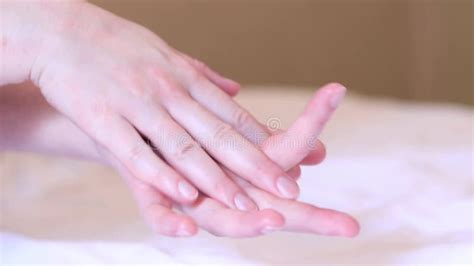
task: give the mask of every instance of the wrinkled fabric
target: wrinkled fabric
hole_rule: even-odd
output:
[[[176,239],[153,235],[144,225],[125,187],[117,175],[105,167],[90,163],[30,154],[0,153],[1,207],[1,237],[0,264],[28,263],[43,264],[157,264],[161,265],[210,264],[248,264],[252,265],[299,264],[437,264],[472,263],[473,210],[472,143],[473,108],[448,104],[409,103],[349,95],[322,136],[328,150],[327,160],[319,166],[303,168],[300,199],[318,206],[337,209],[353,214],[361,222],[361,234],[355,239],[333,238],[306,234],[276,233],[256,238],[240,239],[218,238],[201,231],[197,237],[186,239]],[[288,125],[303,108],[310,94],[307,90],[284,90],[280,88],[246,88],[237,99],[264,123],[269,119],[280,119],[283,125]]]

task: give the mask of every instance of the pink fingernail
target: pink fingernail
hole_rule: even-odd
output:
[[[253,201],[243,194],[239,192],[239,193],[236,194],[234,198],[234,203],[237,208],[238,209],[242,211],[248,211],[257,210],[257,206],[253,203]]]
[[[239,86],[241,85],[237,82],[233,80],[226,78],[224,78],[225,81],[233,86]]]
[[[329,96],[331,97],[329,103],[332,109],[333,108],[337,108],[344,97],[346,92],[346,88],[341,85],[336,86],[331,93],[333,95]]]
[[[277,180],[276,185],[278,190],[283,197],[293,199],[297,197],[299,193],[299,188],[295,181],[289,178],[285,177],[279,177]]]
[[[186,198],[192,200],[194,200],[198,195],[198,191],[192,186],[186,182],[182,181],[180,181],[178,185],[178,189],[181,195]]]

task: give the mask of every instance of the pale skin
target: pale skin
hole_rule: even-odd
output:
[[[1,68],[0,85],[19,83],[29,80],[36,86],[28,85],[2,87],[1,108],[0,147],[77,156],[95,160],[112,166],[123,176],[134,196],[145,219],[156,233],[173,236],[193,236],[199,227],[216,235],[238,237],[258,235],[273,230],[301,231],[326,235],[355,236],[358,232],[357,222],[346,214],[309,205],[294,200],[299,191],[294,178],[299,175],[299,163],[317,164],[324,156],[324,149],[319,141],[314,141],[346,91],[340,84],[330,84],[317,92],[301,116],[286,133],[271,135],[269,131],[231,98],[239,91],[239,84],[221,76],[198,61],[173,49],[151,32],[87,3],[74,1],[61,4],[42,3],[22,4],[2,2]],[[238,140],[239,147],[223,150],[220,144],[229,139]],[[286,147],[295,140],[299,143],[313,143],[316,145],[297,145],[290,149]],[[25,131],[24,125],[38,125],[33,130]],[[181,209],[182,213],[174,212],[173,206]],[[149,146],[143,137],[152,141]]]
[[[222,169],[221,164],[257,186],[283,198],[297,198],[299,189],[295,181],[246,137],[261,135],[262,128],[254,118],[216,85],[221,84],[231,88],[239,85],[221,77],[199,62],[173,49],[155,34],[144,28],[86,2],[78,1],[17,1],[2,2],[2,70],[0,78],[0,85],[22,82],[29,79],[39,88],[42,94],[53,107],[68,118],[123,165],[136,177],[152,185],[166,195],[179,202],[190,203],[197,199],[198,191],[202,191],[230,207],[242,210],[256,210],[256,205],[246,194]],[[225,149],[224,143],[230,139],[238,140],[238,149]],[[160,152],[162,158],[158,157],[140,135],[147,137]]]
[[[103,149],[96,146],[90,138],[48,104],[31,83],[4,87],[0,91],[0,125],[3,125],[1,132],[0,149],[19,150],[83,158],[105,164],[111,164],[125,180],[133,195],[146,222],[156,233],[169,236],[190,236],[195,234],[199,227],[217,236],[240,237],[255,236],[277,230],[296,232],[303,232],[324,235],[353,237],[358,234],[359,228],[357,221],[347,214],[332,210],[319,208],[310,204],[280,198],[244,182],[242,178],[236,178],[242,187],[258,205],[260,210],[246,212],[233,209],[206,195],[201,195],[196,203],[189,205],[184,205],[174,202],[152,186],[134,177],[116,160],[111,162],[102,156]],[[263,143],[263,150],[274,160],[284,168],[290,168],[300,163],[311,165],[317,164],[322,161],[325,155],[324,145],[317,141],[313,147],[300,146],[284,154],[278,152],[280,147],[285,147],[285,139],[306,135],[312,138],[319,132],[330,114],[334,111],[328,97],[332,91],[342,89],[339,84],[329,84],[316,93],[301,115],[288,131],[270,137]],[[172,210],[173,206],[180,209],[182,213]],[[292,176],[298,178],[298,169]]]

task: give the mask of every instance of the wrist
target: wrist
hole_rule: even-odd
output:
[[[8,84],[20,83],[29,79],[34,80],[32,76],[34,66],[37,60],[54,42],[55,36],[62,28],[73,20],[75,11],[81,6],[82,1],[78,1],[74,0],[57,2],[53,1],[8,1],[2,2],[2,11],[0,49],[1,59],[0,80],[0,86]]]
[[[107,163],[98,152],[93,141],[70,121],[60,114],[45,101],[40,92],[31,82],[0,87],[0,150],[23,151],[70,157],[80,158],[98,162],[103,164]]]

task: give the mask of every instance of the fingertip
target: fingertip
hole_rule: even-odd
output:
[[[241,88],[241,85],[237,82],[233,80],[225,78],[224,81],[225,81],[223,85],[225,87],[226,91],[230,96],[234,96],[238,94]]]
[[[180,220],[177,225],[176,227],[176,231],[174,233],[175,236],[182,237],[188,237],[196,235],[198,231],[198,228],[194,221],[190,218],[186,216],[180,216]]]
[[[271,232],[276,231],[282,230],[285,225],[285,220],[284,216],[274,210],[270,209],[264,209],[260,211],[261,221],[261,228],[260,232],[263,234],[266,234]]]
[[[359,225],[356,219],[349,215],[345,213],[329,209],[313,208],[315,207],[310,206],[308,212],[312,209],[316,211],[311,215],[312,219],[307,224],[303,224],[304,231],[310,232],[326,236],[351,237],[355,237],[359,232]]]
[[[330,107],[334,109],[336,109],[339,105],[344,97],[346,93],[346,88],[343,86],[339,84],[337,85],[332,84],[331,87],[332,91],[331,92],[329,103]]]
[[[238,93],[239,91],[238,90],[236,91],[227,90],[226,92],[230,95],[228,96],[235,97]]]
[[[326,158],[327,152],[326,145],[325,147],[324,143],[318,140],[317,144],[318,146],[317,148],[319,152],[318,155],[320,156],[316,156],[315,160],[315,164],[319,164],[320,163]]]
[[[234,97],[239,93],[241,86],[240,88],[240,84],[236,83],[235,81],[230,80],[223,82],[222,82],[219,84],[215,84],[220,88],[227,94],[232,97]]]
[[[338,236],[351,238],[356,236],[359,234],[360,228],[359,224],[357,220],[351,216],[345,213],[339,212],[335,212],[333,215],[332,221],[333,227],[330,231],[329,235],[334,235]]]
[[[301,163],[305,165],[315,165],[321,163],[325,158],[327,154],[327,151],[325,146],[322,142],[318,140],[316,143],[316,145],[302,161]]]
[[[159,205],[151,205],[144,214],[145,215],[145,219],[154,233],[161,235],[170,236],[188,237],[196,234],[198,229],[196,223],[189,217],[185,215],[176,213],[166,207]]]
[[[301,168],[298,166],[296,166],[287,171],[288,175],[295,179],[295,180],[299,178],[301,175]]]
[[[289,199],[296,199],[299,195],[300,190],[298,185],[295,180],[294,180],[290,177],[285,176],[281,176],[276,179],[276,187],[279,193],[279,196]]]
[[[195,202],[199,195],[199,193],[197,189],[193,186],[187,182],[183,180],[182,180],[178,182],[178,191],[182,198],[180,203],[189,204]]]
[[[320,88],[324,89],[328,89],[334,91],[332,92],[336,92],[345,93],[347,90],[347,88],[343,85],[337,82],[332,82],[328,83]]]
[[[319,101],[325,101],[328,96],[332,98],[331,96],[337,95],[339,98],[339,102],[345,95],[347,90],[346,87],[339,83],[333,82],[332,83],[328,83],[322,86],[318,89],[316,91],[309,106],[315,107],[315,105],[319,105],[322,103]],[[338,103],[335,98],[333,104],[331,99],[329,99],[331,106]]]
[[[352,238],[357,236],[360,232],[360,225],[358,221],[354,218],[348,215],[346,215],[346,219],[347,219],[344,225],[344,226],[341,227],[341,234],[342,236]]]

